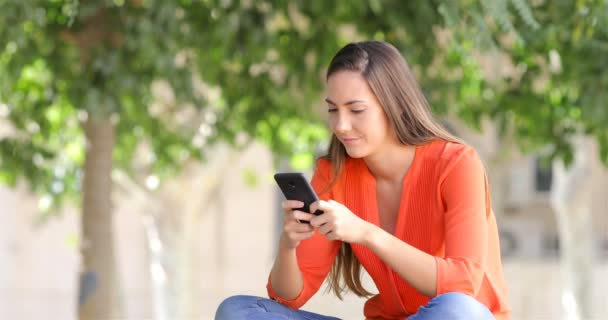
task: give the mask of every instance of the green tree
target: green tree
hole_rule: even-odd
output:
[[[378,1],[333,3],[324,1],[199,1],[121,0],[85,1],[69,0],[37,1],[0,0],[0,24],[0,81],[0,114],[12,133],[0,138],[0,181],[13,185],[23,178],[43,197],[42,208],[51,209],[66,199],[81,200],[83,269],[79,315],[82,320],[118,315],[117,307],[111,229],[111,209],[112,169],[127,172],[134,180],[154,186],[176,173],[188,158],[204,159],[206,147],[221,140],[239,148],[255,138],[268,144],[277,154],[289,154],[296,165],[311,165],[313,148],[327,135],[314,108],[319,102],[324,70],[334,51],[349,41],[372,38],[390,41],[400,48],[413,66],[437,112],[456,115],[475,128],[485,116],[496,120],[505,133],[513,133],[526,151],[548,146],[548,156],[572,161],[571,137],[582,133],[598,138],[602,159],[608,162],[608,134],[605,129],[608,113],[604,105],[608,77],[604,72],[606,62],[607,8],[606,1],[534,1],[532,6],[523,0],[431,1]],[[478,56],[490,53],[505,56],[515,72],[492,78],[483,75]],[[150,148],[150,156],[140,160],[136,150],[143,144]]]
[[[494,18],[481,21],[476,17],[474,8],[465,12],[474,13],[462,16],[457,13],[450,18],[455,21],[472,20],[479,24],[478,28],[492,32],[479,32],[484,37],[470,37],[471,30],[466,27],[459,29],[457,47],[461,52],[470,53],[471,48],[477,48],[473,41],[507,57],[506,62],[512,66],[513,71],[501,77],[496,77],[474,89],[466,89],[474,92],[472,102],[477,112],[473,115],[460,114],[465,118],[478,119],[480,115],[488,115],[501,124],[504,130],[510,129],[525,152],[545,147],[550,157],[563,159],[567,164],[573,161],[572,138],[581,134],[595,137],[600,147],[600,158],[608,165],[608,110],[606,106],[608,77],[605,72],[608,60],[602,58],[608,53],[608,2],[603,0],[589,1],[538,1],[529,12],[523,1],[512,0],[513,6],[520,14],[512,17],[504,5],[509,1],[495,1],[487,8]],[[459,109],[466,113],[470,111],[465,103]],[[463,61],[457,60],[459,65],[466,65]],[[507,31],[501,34],[498,30]]]
[[[276,59],[279,51],[272,51],[268,43],[278,41],[271,32],[258,26],[273,15],[268,4],[242,6],[215,1],[1,1],[0,23],[8,27],[0,29],[0,97],[3,122],[12,130],[0,140],[1,159],[0,181],[13,185],[23,178],[42,196],[42,209],[53,209],[67,199],[81,200],[83,269],[80,284],[79,315],[81,319],[111,318],[120,316],[112,236],[111,194],[113,168],[132,174],[132,179],[156,185],[175,173],[189,157],[203,159],[205,147],[219,140],[242,146],[255,136],[271,143],[276,151],[307,150],[326,133],[320,126],[308,123],[306,104],[314,91],[300,84],[302,77],[289,75]],[[138,161],[136,149],[143,144],[149,146],[150,152],[143,161]],[[291,95],[297,91],[300,97],[294,100]],[[294,141],[294,131],[300,132]]]

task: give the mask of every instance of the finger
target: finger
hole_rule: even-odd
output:
[[[302,223],[296,223],[291,226],[290,227],[290,231],[294,233],[303,233],[310,232],[314,231],[314,229],[310,224]]]
[[[300,219],[301,220],[305,219],[305,217],[299,218],[295,216],[296,212],[303,213],[305,213],[296,209],[292,210],[286,210],[284,213],[284,222],[287,223],[291,221],[296,221],[299,223],[301,223]]]
[[[300,241],[305,240],[310,238],[314,235],[314,231],[310,231],[312,232],[299,233],[293,234],[290,238],[295,241]]]
[[[292,210],[298,208],[302,208],[304,205],[305,204],[301,201],[295,200],[286,200],[282,202],[281,205],[284,210]]]
[[[296,220],[303,221],[310,221],[314,216],[312,214],[297,210],[292,211],[292,215]]]
[[[325,212],[333,210],[335,210],[335,208],[337,208],[336,204],[340,204],[339,203],[332,200],[327,201],[323,200],[319,200],[321,201],[316,202],[315,210],[320,210]],[[314,212],[312,208],[310,210]]]
[[[334,232],[329,232],[329,233],[325,235],[326,239],[329,241],[341,241],[340,237]]]
[[[311,212],[313,212],[316,210],[320,210],[324,211],[331,208],[332,204],[328,201],[323,200],[319,200],[317,201],[312,203],[310,207]]]
[[[330,214],[323,214],[319,216],[312,215],[312,219],[310,221],[311,225],[318,228],[319,227],[325,224],[330,221],[331,221],[332,218]]]
[[[321,215],[333,209],[329,204],[328,202],[323,200],[321,200],[314,202],[309,208],[311,213],[315,214],[316,215]]]
[[[329,223],[326,223],[324,224],[318,228],[318,232],[323,235],[326,235],[332,232],[334,226],[333,225]]]
[[[323,200],[319,200],[314,202],[309,206],[309,208],[311,213],[316,212],[314,211],[318,210],[319,202]]]

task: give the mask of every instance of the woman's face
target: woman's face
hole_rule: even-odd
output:
[[[384,146],[398,141],[390,126],[386,115],[377,98],[372,91],[364,77],[359,72],[349,71],[338,71],[330,76],[327,81],[327,104],[330,128],[344,146],[348,155],[353,158],[364,158],[374,154]]]

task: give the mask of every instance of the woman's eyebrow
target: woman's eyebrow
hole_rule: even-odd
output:
[[[344,105],[350,105],[358,103],[365,103],[365,101],[361,100],[349,100],[351,101],[347,101]],[[325,98],[325,101],[329,104],[336,106],[337,104],[328,98]]]

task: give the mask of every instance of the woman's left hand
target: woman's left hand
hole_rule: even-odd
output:
[[[311,226],[317,228],[319,233],[325,236],[329,240],[338,240],[350,243],[363,244],[370,231],[370,224],[353,213],[348,208],[342,204],[333,200],[326,201],[321,200],[312,204],[310,208],[312,213],[321,209],[324,213],[311,219],[310,222]]]

